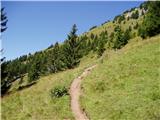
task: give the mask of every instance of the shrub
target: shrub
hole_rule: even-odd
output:
[[[54,97],[57,98],[64,97],[62,96],[68,95],[68,89],[64,86],[56,86],[55,88],[51,89],[50,93],[52,98]]]
[[[118,16],[115,16],[113,22],[114,20],[114,22],[118,20],[121,15],[116,15]]]
[[[132,31],[132,27],[130,25],[129,28],[128,28],[130,32]]]
[[[94,26],[89,29],[90,30],[92,30],[98,26]]]
[[[119,25],[122,21],[126,20],[125,19],[124,15],[122,15],[120,16],[119,17],[118,21]]]
[[[137,9],[136,11],[132,13],[131,18],[134,19],[138,19],[139,15],[139,13]]]
[[[47,49],[53,48],[53,44],[51,44]]]
[[[137,29],[139,25],[138,24],[137,22],[134,27],[132,28]]]
[[[103,25],[111,21],[109,20],[106,21],[100,25]]]
[[[142,37],[143,39],[147,37],[145,29],[142,27],[141,26],[138,30],[138,36]]]
[[[160,14],[159,10],[160,12],[160,6],[159,8],[160,4],[160,1],[156,1],[152,2],[149,2],[148,5],[149,9],[148,7],[148,11],[145,18],[144,19],[141,26],[140,33],[142,34],[140,34],[143,38],[143,36],[146,37],[151,37],[160,33]]]

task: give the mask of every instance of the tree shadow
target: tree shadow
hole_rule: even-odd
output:
[[[18,87],[17,91],[21,91],[22,90],[30,87],[36,84],[38,82],[36,81],[34,82],[28,83],[27,85],[23,85]]]
[[[6,94],[1,94],[1,98],[3,98],[10,95],[11,94],[15,93],[16,91],[20,91],[30,87],[36,84],[37,82],[36,80],[35,82],[29,83],[27,85],[19,86],[15,91],[11,91],[4,93]]]

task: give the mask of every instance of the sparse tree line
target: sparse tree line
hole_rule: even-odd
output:
[[[139,11],[138,8],[135,7],[130,9],[131,10],[125,10],[127,11],[123,12],[123,14],[115,16],[113,20],[114,24],[116,21],[119,25],[122,21],[127,20],[128,21],[130,19],[137,19],[141,16],[142,16],[147,12],[148,8],[149,4],[148,6],[149,2],[146,2],[142,3],[139,7]],[[129,14],[131,15],[126,15]]]
[[[75,24],[74,24],[70,32],[67,37],[67,38],[64,42],[60,44],[57,42],[53,45],[52,45],[47,49],[43,51],[37,52],[34,54],[25,55],[15,59],[11,61],[4,61],[1,65],[1,93],[4,95],[12,84],[12,82],[27,75],[28,77],[28,83],[36,82],[39,78],[41,76],[66,70],[67,69],[72,69],[79,65],[80,61],[82,57],[88,54],[92,51],[96,53],[98,57],[102,56],[106,48],[118,50],[116,49],[120,49],[127,44],[129,40],[133,37],[134,37],[132,34],[132,30],[130,26],[128,26],[128,29],[124,30],[123,31],[120,25],[115,26],[114,31],[110,34],[108,34],[107,30],[102,31],[99,35],[98,35],[91,33],[90,35],[86,34],[79,36],[76,34],[77,30],[77,28]],[[137,29],[139,35],[143,38],[149,37],[160,33],[160,2],[149,2],[148,5],[148,11],[145,17],[141,27],[138,25],[134,28]],[[154,23],[152,27],[150,26]]]

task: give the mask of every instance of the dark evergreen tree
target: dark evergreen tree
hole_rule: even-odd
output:
[[[6,71],[7,65],[4,63],[5,57],[3,57],[0,59],[1,69],[1,95],[4,95],[9,89],[11,85],[11,84],[6,78],[8,74]],[[7,29],[6,25],[8,21],[6,14],[5,12],[4,14],[4,8],[1,8],[1,33],[5,31]],[[0,52],[1,54],[3,51],[3,49],[1,49]]]
[[[110,36],[109,37],[108,43],[106,44],[108,44],[107,47],[109,48],[113,48],[113,42],[114,36],[114,32],[111,32]]]
[[[1,32],[3,32],[7,29],[6,25],[8,21],[7,18],[6,13],[4,13],[4,8],[1,8]]]
[[[128,30],[127,28],[123,35],[123,40],[122,38],[123,42],[122,40],[122,46],[126,45],[131,37],[130,32],[129,28]]]
[[[92,30],[96,28],[98,26],[94,26],[89,29],[90,30]]]
[[[78,40],[80,44],[80,48],[79,52],[81,56],[79,57],[83,57],[83,56],[88,54],[91,49],[90,50],[90,45],[88,43],[89,40],[87,36],[85,34],[84,36],[78,37]]]
[[[115,31],[113,43],[113,48],[116,49],[120,49],[123,41],[123,34],[121,29],[118,25],[114,30]]]
[[[138,30],[138,35],[142,37],[143,39],[146,38],[147,35],[146,34],[145,28],[141,26]]]
[[[117,15],[116,17],[115,15],[113,22],[116,22],[118,20],[121,15]]]
[[[139,34],[142,38],[146,38],[148,36],[150,37],[156,35],[160,33],[160,11],[159,13],[160,9],[160,1],[151,1],[153,2],[149,1],[147,5],[148,5],[148,11],[145,18],[144,19],[144,20],[141,27],[139,29]]]
[[[40,74],[40,61],[39,56],[36,56],[32,61],[30,64],[30,68],[28,72],[28,82],[30,83],[35,81],[39,78]]]
[[[137,29],[139,25],[136,21],[136,23],[133,28],[136,29]]]
[[[139,13],[137,9],[136,11],[132,13],[131,18],[136,19],[138,19],[139,15]]]
[[[119,25],[122,21],[126,20],[125,19],[125,16],[123,15],[121,15],[118,20]]]
[[[6,14],[5,12],[4,14],[4,8],[1,8],[1,34],[3,32],[7,29],[6,25],[8,21]],[[0,63],[2,63],[5,59],[5,57],[4,57],[0,59]],[[3,49],[1,49],[0,52],[1,54],[3,51]]]
[[[7,94],[7,92],[11,86],[12,85],[8,80],[7,78],[8,74],[7,67],[9,63],[9,61],[7,62],[3,62],[1,65],[1,93],[2,97],[6,92]]]
[[[111,46],[115,49],[120,49],[121,48],[128,43],[128,41],[130,38],[130,31],[128,28],[124,33],[119,26],[117,26],[114,31],[115,33],[113,39],[112,43],[113,41],[113,46]]]
[[[40,73],[41,75],[45,75],[49,73],[47,67],[48,56],[47,55],[44,50],[43,53],[42,51],[39,55],[40,63]]]
[[[54,73],[59,71],[62,70],[63,66],[64,67],[62,59],[62,53],[60,49],[60,47],[57,41],[55,45],[54,44],[52,51],[51,49],[51,54],[50,55],[52,56],[49,57],[50,61],[49,59],[50,63],[49,61],[49,66],[48,66],[51,72]]]
[[[90,43],[90,50],[93,50],[95,52],[97,50],[98,40],[98,36],[92,33],[91,34],[88,42],[88,46]]]
[[[64,54],[66,59],[67,67],[69,68],[73,68],[77,65],[79,64],[80,60],[80,55],[81,57],[79,50],[80,44],[78,40],[77,41],[77,36],[76,31],[77,33],[77,28],[75,24],[74,24],[71,31],[68,36],[68,38],[65,42],[64,47]]]

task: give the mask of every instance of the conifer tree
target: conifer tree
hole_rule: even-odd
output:
[[[130,30],[128,28],[124,33],[121,29],[120,26],[117,26],[114,31],[115,33],[113,37],[113,41],[111,42],[113,42],[113,46],[111,46],[115,49],[120,49],[121,48],[129,42],[127,41],[131,38],[130,34]]]
[[[83,56],[88,54],[90,50],[89,46],[90,47],[89,45],[88,47],[87,40],[88,42],[88,38],[85,34],[84,36],[78,37],[78,42],[80,43],[79,52],[81,56],[79,57],[83,57]]]
[[[40,61],[39,56],[34,56],[36,57],[32,60],[30,68],[28,72],[28,82],[32,82],[37,80],[39,78],[40,74]]]
[[[68,36],[68,38],[65,43],[64,48],[64,52],[66,60],[67,66],[69,68],[74,68],[74,66],[78,65],[80,61],[80,55],[81,57],[79,50],[80,44],[78,40],[77,41],[77,36],[76,31],[77,33],[77,28],[75,24],[74,24],[71,31]]]
[[[3,32],[7,29],[6,25],[8,21],[7,18],[6,13],[4,13],[4,8],[1,8],[1,32]]]
[[[136,19],[138,19],[139,15],[139,13],[137,9],[136,11],[132,13],[131,18]]]
[[[123,35],[122,47],[123,46],[127,44],[129,39],[131,38],[130,31],[131,30],[127,29],[126,30]]]
[[[9,89],[11,85],[11,83],[9,81],[5,79],[7,76],[8,75],[5,70],[6,70],[7,66],[4,62],[5,58],[6,57],[2,57],[1,59],[0,57],[1,71],[1,78],[2,76],[1,83],[1,95],[5,94]],[[1,33],[5,31],[7,29],[6,25],[8,21],[7,18],[6,13],[4,13],[4,8],[1,8]],[[3,49],[1,49],[0,52],[1,54],[3,51]]]
[[[49,67],[52,73],[54,73],[61,70],[64,66],[63,67],[62,56],[61,58],[62,55],[60,47],[57,41],[53,47],[52,51],[51,52],[50,62]]]
[[[144,19],[144,20],[141,27],[139,29],[139,34],[142,38],[146,38],[148,36],[150,37],[156,35],[160,33],[160,11],[159,13],[160,9],[160,1],[151,1],[147,3],[148,11],[145,18]]]
[[[100,35],[97,48],[98,57],[102,56],[102,55],[105,50],[105,45],[108,41],[108,35],[107,31],[102,31],[102,33]]]
[[[123,41],[123,34],[121,28],[118,26],[117,26],[114,31],[115,31],[113,43],[113,48],[116,49],[120,49]]]
[[[98,43],[99,39],[98,41],[98,36],[96,35],[94,35],[94,37],[92,41],[92,45],[91,49],[95,52],[96,52]]]
[[[102,55],[105,50],[105,43],[103,41],[99,41],[97,49],[98,57],[102,56]]]

